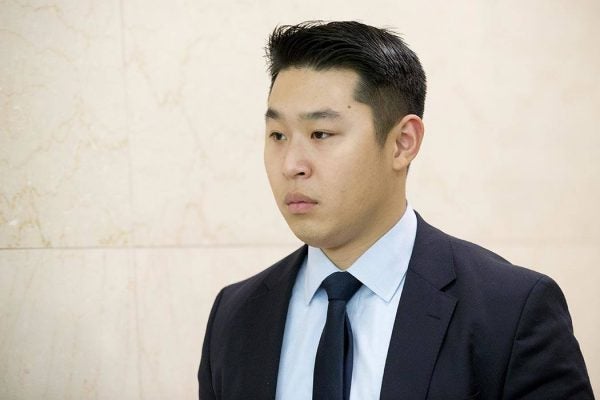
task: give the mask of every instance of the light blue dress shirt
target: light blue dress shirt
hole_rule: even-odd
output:
[[[405,213],[396,224],[364,253],[347,271],[364,284],[347,304],[347,311],[352,327],[354,342],[354,359],[350,399],[355,400],[379,399],[386,358],[396,314],[416,234],[417,220],[413,209],[408,205]],[[307,256],[299,271],[290,300],[281,354],[276,394],[276,400],[306,400],[312,398],[313,372],[317,348],[326,318],[328,303],[326,292],[319,286],[326,277],[339,270],[320,249],[309,247]]]

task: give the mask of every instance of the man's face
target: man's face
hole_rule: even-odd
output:
[[[277,204],[287,223],[298,238],[307,244],[325,249],[338,249],[369,237],[378,232],[393,207],[397,206],[397,200],[392,202],[394,174],[392,167],[393,151],[388,142],[382,147],[376,141],[372,112],[369,106],[354,100],[353,95],[359,77],[354,71],[343,69],[335,69],[320,71],[308,68],[290,68],[280,72],[274,83],[268,101],[264,160],[269,181]]]

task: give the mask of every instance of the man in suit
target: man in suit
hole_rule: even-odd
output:
[[[266,115],[265,166],[275,200],[289,227],[306,245],[252,278],[226,287],[218,294],[209,318],[198,376],[200,399],[354,399],[448,400],[459,399],[594,399],[587,372],[572,326],[565,299],[556,283],[544,275],[513,265],[492,252],[450,236],[427,224],[407,203],[405,186],[409,165],[419,151],[424,131],[422,119],[426,90],[425,75],[416,55],[392,32],[355,22],[310,23],[275,28],[267,47],[272,82]]]

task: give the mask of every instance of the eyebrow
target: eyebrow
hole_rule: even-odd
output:
[[[340,118],[341,114],[340,113],[330,108],[319,110],[303,113],[300,114],[300,119],[305,120],[332,119]],[[274,109],[268,108],[265,114],[265,119],[272,119],[279,120],[283,118],[280,112]]]

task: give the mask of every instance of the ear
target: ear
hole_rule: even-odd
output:
[[[410,163],[418,154],[424,135],[424,124],[421,118],[413,114],[408,114],[399,122],[393,127],[388,136],[388,140],[393,149],[393,166],[394,170],[399,171],[407,169]]]

